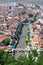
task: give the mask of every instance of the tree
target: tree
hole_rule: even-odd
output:
[[[14,63],[15,61],[14,56],[13,56],[10,54],[9,54],[6,62],[9,64],[10,63]]]
[[[4,52],[1,48],[0,51],[0,60]]]
[[[1,48],[0,53],[0,64],[4,65],[3,64],[3,62],[1,61],[3,61],[2,57],[4,53],[4,52]]]
[[[19,56],[18,61],[17,59],[18,65],[28,65],[29,60],[25,57],[27,56]]]
[[[31,52],[29,50],[28,60],[29,58],[29,65],[33,65],[34,60],[33,59]]]
[[[5,50],[0,50],[0,65],[43,65],[43,55],[41,53],[38,57],[37,52],[37,50],[35,50],[29,51],[28,55],[28,59],[25,55],[23,56],[19,56],[17,59],[13,58],[15,57],[10,54],[6,52],[3,51]],[[34,58],[34,55],[36,58],[36,55],[38,59],[37,60],[36,62],[33,58]]]
[[[43,65],[43,56],[40,55],[38,58],[37,63],[37,65]]]
[[[37,65],[37,62],[32,58],[34,58],[32,52],[33,51],[29,51],[28,60],[29,58],[29,64],[27,65]]]
[[[37,20],[35,16],[33,16],[30,20],[31,23],[33,23]]]
[[[4,39],[3,43],[6,45],[9,45],[10,44],[10,40],[11,39],[8,38]]]
[[[28,14],[29,17],[33,17],[33,14]]]
[[[40,55],[43,56],[43,49],[41,52],[40,50]]]
[[[11,45],[14,45],[16,40],[14,38],[11,43]]]
[[[8,55],[9,54],[4,52],[4,54],[2,56],[2,62],[4,64],[2,65],[7,64]]]
[[[11,56],[13,55],[6,53],[8,52],[4,52],[4,50],[0,50],[0,64],[3,65],[8,65],[12,64],[13,65],[16,60],[15,61],[14,56]]]
[[[38,53],[36,49],[32,50],[32,55],[35,57],[39,56],[38,55]]]

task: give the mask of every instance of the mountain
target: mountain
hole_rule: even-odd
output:
[[[39,2],[43,2],[43,0],[0,0],[0,2],[4,1],[5,2],[27,2],[31,1],[32,2],[37,2],[35,1]]]

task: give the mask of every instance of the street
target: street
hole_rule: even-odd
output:
[[[30,25],[28,25],[29,23],[28,21],[28,24],[24,25],[21,36],[20,37],[19,43],[18,43],[17,47],[19,48],[23,48],[24,49],[25,48],[24,41],[24,40],[27,36],[27,30],[28,32],[27,27],[28,26]],[[15,58],[18,58],[19,56],[20,55],[24,55],[26,53],[24,52],[15,52]]]
[[[28,21],[28,24],[24,25],[21,36],[20,35],[20,39],[18,45],[19,48],[25,48],[24,45],[24,40],[27,36],[27,30],[28,32],[27,27],[29,23]]]

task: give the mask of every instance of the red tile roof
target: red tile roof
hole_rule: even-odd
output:
[[[40,30],[36,29],[34,30],[34,34],[40,34]]]
[[[34,37],[33,40],[35,42],[40,42],[41,40],[41,38],[37,36],[38,37]]]
[[[36,24],[33,24],[32,26],[33,28],[37,28]]]

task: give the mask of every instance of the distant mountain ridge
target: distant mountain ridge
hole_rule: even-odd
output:
[[[0,2],[4,1],[5,2],[27,2],[31,1],[32,2],[37,2],[35,1],[39,2],[43,2],[43,0],[0,0]]]

